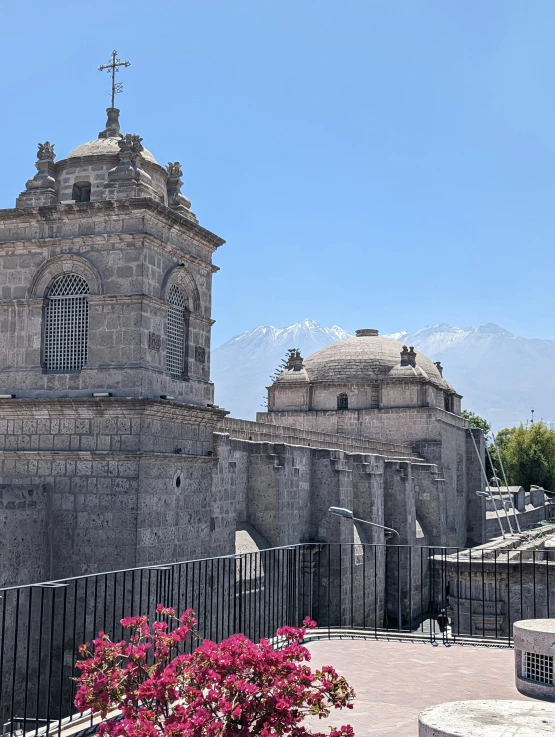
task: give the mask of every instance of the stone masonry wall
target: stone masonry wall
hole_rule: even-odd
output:
[[[0,422],[0,485],[17,498],[27,498],[27,515],[4,508],[0,542],[3,550],[15,541],[36,541],[29,559],[36,562],[14,568],[14,556],[0,558],[0,580],[13,584],[123,568],[145,563],[161,563],[220,552],[210,534],[213,451],[213,428],[223,413],[216,410],[187,407],[162,401],[110,399],[22,400],[2,400],[2,418]],[[28,489],[36,489],[41,504],[29,509]]]
[[[339,411],[281,412],[259,413],[258,418],[265,422],[298,428],[304,432],[320,432],[343,435],[370,440],[377,438],[380,442],[411,445],[415,455],[438,467],[444,482],[440,493],[444,500],[441,514],[442,526],[435,538],[443,540],[444,544],[465,546],[467,537],[467,505],[473,518],[469,523],[473,540],[479,533],[476,527],[478,511],[469,491],[469,478],[474,478],[477,460],[475,450],[471,454],[467,441],[468,423],[461,417],[434,407],[412,409],[404,407],[396,409],[352,410]]]
[[[210,354],[212,254],[223,241],[197,225],[150,200],[138,200],[132,203],[118,202],[88,203],[34,209],[0,210],[0,384],[5,391],[21,396],[85,396],[93,391],[110,391],[121,396],[158,396],[167,394],[204,407],[213,401],[213,388],[209,378]],[[80,274],[89,284],[89,346],[87,363],[79,373],[43,373],[42,344],[43,317],[49,286],[58,275],[69,272]],[[185,381],[172,378],[166,370],[167,290],[172,283],[178,284],[186,296],[188,309]]]

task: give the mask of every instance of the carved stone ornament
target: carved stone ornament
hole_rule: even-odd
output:
[[[180,178],[183,174],[181,167],[180,162],[169,162],[166,167],[169,177],[175,177]]]
[[[182,173],[180,162],[169,162],[166,167],[168,174],[167,186],[168,206],[172,209],[178,212],[190,214],[190,210],[191,204],[190,200],[181,193],[181,188],[183,184],[181,179]]]
[[[141,168],[142,160],[141,152],[145,149],[142,145],[142,139],[138,134],[127,134],[118,139],[119,154],[119,164],[108,172],[108,187],[114,182],[124,183],[135,183],[139,182],[145,186],[149,187],[151,179],[150,175]],[[150,197],[150,189],[143,193]],[[131,196],[139,196],[136,192]]]
[[[129,134],[129,133],[122,136],[118,141],[118,145],[120,149],[120,159],[122,154],[126,154],[139,155],[143,151],[142,140],[143,140],[138,134]],[[127,158],[125,155],[123,158]]]
[[[54,144],[51,144],[48,140],[44,143],[39,143],[38,146],[37,159],[40,161],[53,161],[55,157]]]
[[[150,332],[148,334],[148,349],[156,351],[160,351],[161,347],[161,337],[158,333]]]
[[[195,360],[200,363],[205,363],[206,359],[206,350],[205,348],[200,346],[196,346],[195,349]]]

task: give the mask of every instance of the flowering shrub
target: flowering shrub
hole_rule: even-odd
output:
[[[219,644],[206,640],[191,654],[179,653],[178,647],[191,633],[196,623],[193,610],[188,610],[178,619],[173,609],[158,605],[156,612],[167,620],[150,623],[147,616],[127,617],[120,622],[132,631],[127,641],[113,642],[102,631],[92,644],[80,646],[81,659],[75,664],[81,671],[75,703],[80,712],[89,709],[105,718],[110,710],[121,710],[122,718],[117,721],[106,720],[100,724],[97,733],[101,737],[239,737],[283,735],[290,737],[326,737],[322,732],[312,733],[302,723],[306,716],[327,717],[332,709],[352,708],[353,688],[329,665],[313,672],[306,664],[311,654],[300,643],[308,628],[315,628],[315,623],[306,618],[303,628],[281,627],[276,633],[287,641],[283,649],[275,650],[267,639],[255,644],[242,634],[234,635]],[[331,730],[328,737],[355,737],[351,726]],[[177,624],[173,630],[168,626],[171,619]],[[147,658],[150,650],[154,657]]]

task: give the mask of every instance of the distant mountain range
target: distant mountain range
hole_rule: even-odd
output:
[[[413,346],[430,358],[442,361],[445,377],[463,397],[463,406],[487,418],[496,429],[528,421],[534,408],[535,418],[555,423],[555,341],[516,336],[494,324],[462,328],[442,323],[421,329],[411,334],[403,331],[386,336]],[[216,389],[216,402],[230,411],[232,416],[253,420],[256,412],[263,410],[266,387],[289,347],[299,348],[304,357],[335,341],[353,337],[339,326],[323,327],[311,318],[287,327],[260,326],[234,337],[212,352],[212,376]]]

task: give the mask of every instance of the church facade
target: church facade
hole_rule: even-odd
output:
[[[96,139],[82,145],[58,162],[49,141],[39,146],[35,175],[17,199],[15,208],[0,210],[0,510],[0,586],[231,553],[248,549],[306,542],[384,543],[383,532],[328,515],[329,506],[349,507],[357,516],[396,528],[404,544],[460,545],[483,542],[485,523],[483,500],[473,493],[482,486],[473,437],[483,455],[482,439],[460,416],[460,398],[441,376],[441,368],[394,342],[365,334],[304,360],[298,355],[269,391],[269,410],[252,422],[231,419],[216,405],[210,375],[211,297],[214,253],[225,241],[200,225],[183,193],[179,162],[161,167],[136,135],[120,133],[118,110],[109,107],[107,124]]]

